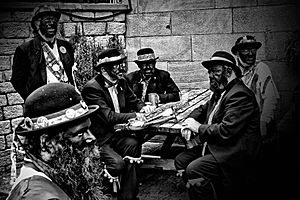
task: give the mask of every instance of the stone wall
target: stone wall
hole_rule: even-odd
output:
[[[15,90],[10,82],[12,61],[14,52],[17,46],[32,38],[32,31],[30,26],[31,14],[37,3],[7,4],[1,3],[0,8],[0,95],[0,173],[10,169],[10,148],[12,141],[12,131],[17,124],[23,119],[23,100]],[[125,13],[129,10],[128,5],[88,4],[76,4],[66,3],[62,4],[54,3],[49,3],[65,14],[61,16],[59,27],[59,37],[69,39],[71,35],[75,34],[75,30],[82,35],[86,36],[103,46],[108,42],[108,38],[116,36],[125,48]],[[21,154],[19,160],[23,159]]]

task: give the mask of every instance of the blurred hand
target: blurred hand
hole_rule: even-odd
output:
[[[142,113],[136,113],[136,119],[140,121],[146,121],[146,118],[144,114]]]
[[[186,141],[189,141],[191,139],[192,131],[190,129],[183,127],[181,130],[181,134],[183,138],[185,138]]]
[[[151,105],[147,105],[143,107],[140,111],[142,113],[147,113],[145,114],[152,112],[156,107]]]
[[[182,124],[183,127],[189,129],[193,132],[198,133],[198,130],[201,124],[193,118],[187,118]]]

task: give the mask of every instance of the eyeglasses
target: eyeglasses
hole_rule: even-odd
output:
[[[254,54],[257,52],[257,49],[243,49],[239,50],[240,53],[244,55],[251,54],[249,53]]]
[[[116,64],[112,67],[113,71],[121,70],[126,68],[126,64],[123,62],[122,63]]]

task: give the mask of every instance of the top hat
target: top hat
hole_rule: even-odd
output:
[[[235,71],[237,77],[240,77],[242,73],[241,72],[240,68],[236,65],[236,61],[234,57],[229,53],[225,51],[216,51],[209,60],[205,61],[202,62],[202,65],[207,69],[208,69],[213,66],[219,64],[229,66]]]
[[[109,48],[102,51],[101,52],[98,56],[98,61],[96,67],[94,68],[96,71],[100,71],[100,68],[105,65],[112,66],[118,63],[124,62],[122,61],[128,58],[117,49],[115,48]]]
[[[50,83],[40,87],[34,91],[29,95],[25,101],[24,106],[24,119],[18,126],[15,131],[16,134],[24,136],[31,135],[35,135],[47,133],[48,134],[58,134],[59,130],[66,127],[82,121],[87,119],[93,112],[97,110],[99,106],[95,105],[87,106],[82,99],[79,93],[75,89],[75,87],[69,84],[63,83]]]
[[[257,42],[254,36],[247,35],[239,38],[238,38],[231,50],[231,52],[235,55],[236,55],[238,50],[240,49],[249,48],[259,49],[262,45],[262,43],[261,42]]]
[[[55,8],[51,6],[47,5],[40,5],[42,6],[37,6],[34,10],[32,16],[31,25],[34,29],[34,22],[38,20],[41,17],[47,15],[54,16],[58,18],[59,19],[60,19],[61,13],[55,10]]]
[[[138,64],[144,62],[151,62],[156,60],[160,57],[155,57],[155,55],[153,49],[149,48],[143,48],[139,50],[138,51],[137,53],[138,59],[133,61],[137,63]]]

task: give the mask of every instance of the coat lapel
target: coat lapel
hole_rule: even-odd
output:
[[[34,62],[38,63],[37,65],[40,69],[42,79],[45,84],[47,80],[46,69],[45,60],[41,46],[41,41],[37,36],[33,41],[33,45],[34,53],[33,51],[34,58],[36,61]]]

